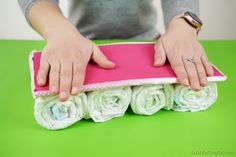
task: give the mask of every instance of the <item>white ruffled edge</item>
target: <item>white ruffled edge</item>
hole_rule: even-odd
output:
[[[179,83],[177,80],[177,78],[149,78],[147,79],[137,79],[127,80],[115,81],[100,83],[95,83],[87,85],[83,85],[82,90],[83,92],[96,90],[100,90],[110,88],[118,87],[133,86],[137,85],[154,84],[168,84]],[[36,52],[40,52],[36,50],[34,50],[30,53],[29,58],[30,69],[31,83],[31,89],[33,97],[35,98],[43,96],[47,96],[50,95],[49,91],[39,91],[35,92],[35,86],[34,81],[35,83],[34,76],[34,70],[33,57]],[[228,78],[224,75],[224,73],[219,70],[215,65],[213,65],[223,76],[219,76],[207,77],[208,82],[215,82],[220,81],[224,81]],[[118,43],[102,44],[97,44],[100,46],[110,45],[129,44],[152,44],[155,42],[116,42]]]

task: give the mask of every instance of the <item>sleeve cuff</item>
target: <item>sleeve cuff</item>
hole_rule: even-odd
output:
[[[28,15],[29,15],[29,11],[33,5],[42,0],[19,0],[19,3],[23,13],[26,19],[26,20],[31,27],[32,27],[31,23],[30,23]],[[59,4],[59,0],[50,0],[49,2],[53,3],[58,5]]]
[[[164,20],[165,28],[167,28],[170,22],[175,16],[183,13],[189,11],[199,16],[199,4],[198,0],[162,0],[162,7],[164,16]]]

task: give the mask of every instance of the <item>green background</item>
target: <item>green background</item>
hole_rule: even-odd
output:
[[[129,109],[124,117],[118,118],[102,123],[95,123],[90,120],[83,120],[66,129],[58,131],[49,131],[36,124],[33,114],[33,107],[34,101],[31,94],[30,79],[28,59],[29,52],[34,49],[41,50],[45,46],[45,42],[41,41],[20,41],[0,40],[0,85],[0,157],[26,157],[31,156],[35,157],[54,156],[60,157],[65,156],[71,157],[78,156],[84,156],[88,157],[92,156],[113,157],[118,156],[122,157],[129,156],[181,156],[199,156],[194,153],[198,153],[205,152],[205,155],[200,153],[200,156],[214,156],[213,152],[225,153],[221,156],[236,156],[236,105],[235,101],[236,95],[236,41],[201,41],[211,61],[227,75],[227,81],[218,83],[219,98],[214,105],[205,111],[194,113],[187,112],[185,113],[169,111],[161,111],[152,116],[144,116],[136,115]],[[105,43],[109,41],[98,41],[98,43]]]

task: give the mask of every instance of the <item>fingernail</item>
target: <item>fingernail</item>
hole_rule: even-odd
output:
[[[157,65],[161,64],[161,59],[159,58],[158,57],[155,61],[155,65]]]
[[[189,84],[189,83],[188,79],[183,79],[183,84],[188,86]]]
[[[38,79],[38,84],[41,85],[44,83],[44,80],[41,78]]]
[[[193,86],[198,92],[201,88],[201,87],[198,83],[194,83]]]
[[[115,63],[114,63],[110,61],[110,62],[113,68],[114,66],[115,68]]]
[[[57,91],[57,87],[56,86],[52,86],[51,88],[51,92],[54,93],[58,92]]]
[[[211,69],[210,75],[213,76],[214,75],[214,71],[212,70]]]
[[[67,97],[67,92],[63,91],[61,92],[60,93],[59,97],[62,98],[62,99]]]
[[[71,94],[75,94],[79,93],[79,91],[78,87],[73,87],[71,93]]]
[[[207,79],[205,78],[203,78],[201,79],[202,83],[207,84]]]
[[[115,65],[112,61],[109,61],[109,63]]]

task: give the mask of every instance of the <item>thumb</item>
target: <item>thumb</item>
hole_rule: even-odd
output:
[[[107,58],[101,51],[98,46],[94,44],[93,48],[93,52],[92,57],[93,61],[97,63],[100,67],[105,68],[113,68],[115,67],[115,63],[114,63]]]
[[[162,43],[160,39],[159,42],[156,43],[154,47],[155,51],[154,60],[154,66],[160,66],[164,65],[164,64],[166,60],[166,54]]]

